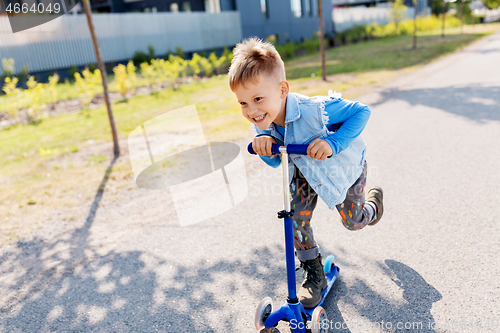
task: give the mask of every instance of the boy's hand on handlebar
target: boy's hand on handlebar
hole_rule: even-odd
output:
[[[320,139],[315,139],[314,141],[310,143],[307,149],[307,155],[313,158],[321,160],[327,160],[325,159],[333,154],[333,153],[332,149],[330,145],[327,141]]]
[[[273,137],[265,135],[257,137],[256,136],[253,140],[252,147],[255,152],[260,155],[264,156],[268,156],[272,155],[270,159],[274,158],[277,154],[272,154],[271,147],[272,149],[272,144],[277,144],[277,142]]]

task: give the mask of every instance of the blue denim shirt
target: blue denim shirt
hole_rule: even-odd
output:
[[[275,138],[280,145],[297,144],[308,144],[318,138],[322,139],[328,142],[332,148],[333,155],[323,161],[304,155],[289,154],[289,182],[292,181],[295,164],[315,191],[331,209],[344,201],[348,190],[358,178],[362,171],[366,146],[360,135],[366,124],[371,112],[367,106],[358,102],[354,102],[340,98],[340,94],[330,92],[328,96],[320,96],[310,97],[295,93],[289,93],[286,102],[285,133],[284,137],[277,131],[273,122],[267,130],[262,130],[252,124],[252,129],[258,135],[269,135]],[[272,159],[268,156],[259,156],[264,162],[276,169],[281,163],[281,157],[277,156]]]

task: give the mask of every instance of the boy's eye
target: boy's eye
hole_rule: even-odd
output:
[[[247,104],[245,102],[241,102],[241,103],[239,104],[243,106]]]
[[[255,99],[257,102],[263,98],[261,97],[256,97]]]

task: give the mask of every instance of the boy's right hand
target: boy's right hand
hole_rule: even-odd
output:
[[[277,144],[277,142],[273,137],[266,135],[262,135],[264,136],[255,137],[253,141],[252,146],[253,150],[258,154],[264,156],[270,156],[271,154],[271,159],[278,155],[279,154],[272,154],[271,147],[272,149],[272,144]]]

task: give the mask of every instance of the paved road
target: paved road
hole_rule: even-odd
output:
[[[372,107],[373,114],[363,136],[369,147],[367,158],[369,165],[368,186],[381,185],[385,191],[386,212],[382,222],[354,233],[343,229],[336,212],[329,211],[324,203],[320,202],[312,220],[323,255],[335,254],[342,274],[324,305],[331,323],[343,326],[342,332],[500,332],[500,271],[497,257],[500,252],[500,174],[498,166],[500,159],[500,34],[498,33],[359,99]],[[167,192],[139,189],[121,193],[116,201],[106,201],[106,191],[103,197],[104,206],[94,205],[95,215],[87,209],[77,228],[63,230],[50,225],[32,238],[0,251],[0,330],[6,332],[253,332],[254,308],[261,298],[270,295],[276,306],[286,298],[282,224],[274,216],[282,206],[280,194],[280,170],[268,168],[257,158],[244,154],[250,192],[246,200],[235,209],[201,223],[181,228],[173,211],[171,198]],[[281,323],[274,332],[288,332],[287,324]],[[460,321],[470,327],[459,328]],[[248,140],[238,142],[243,148]]]

